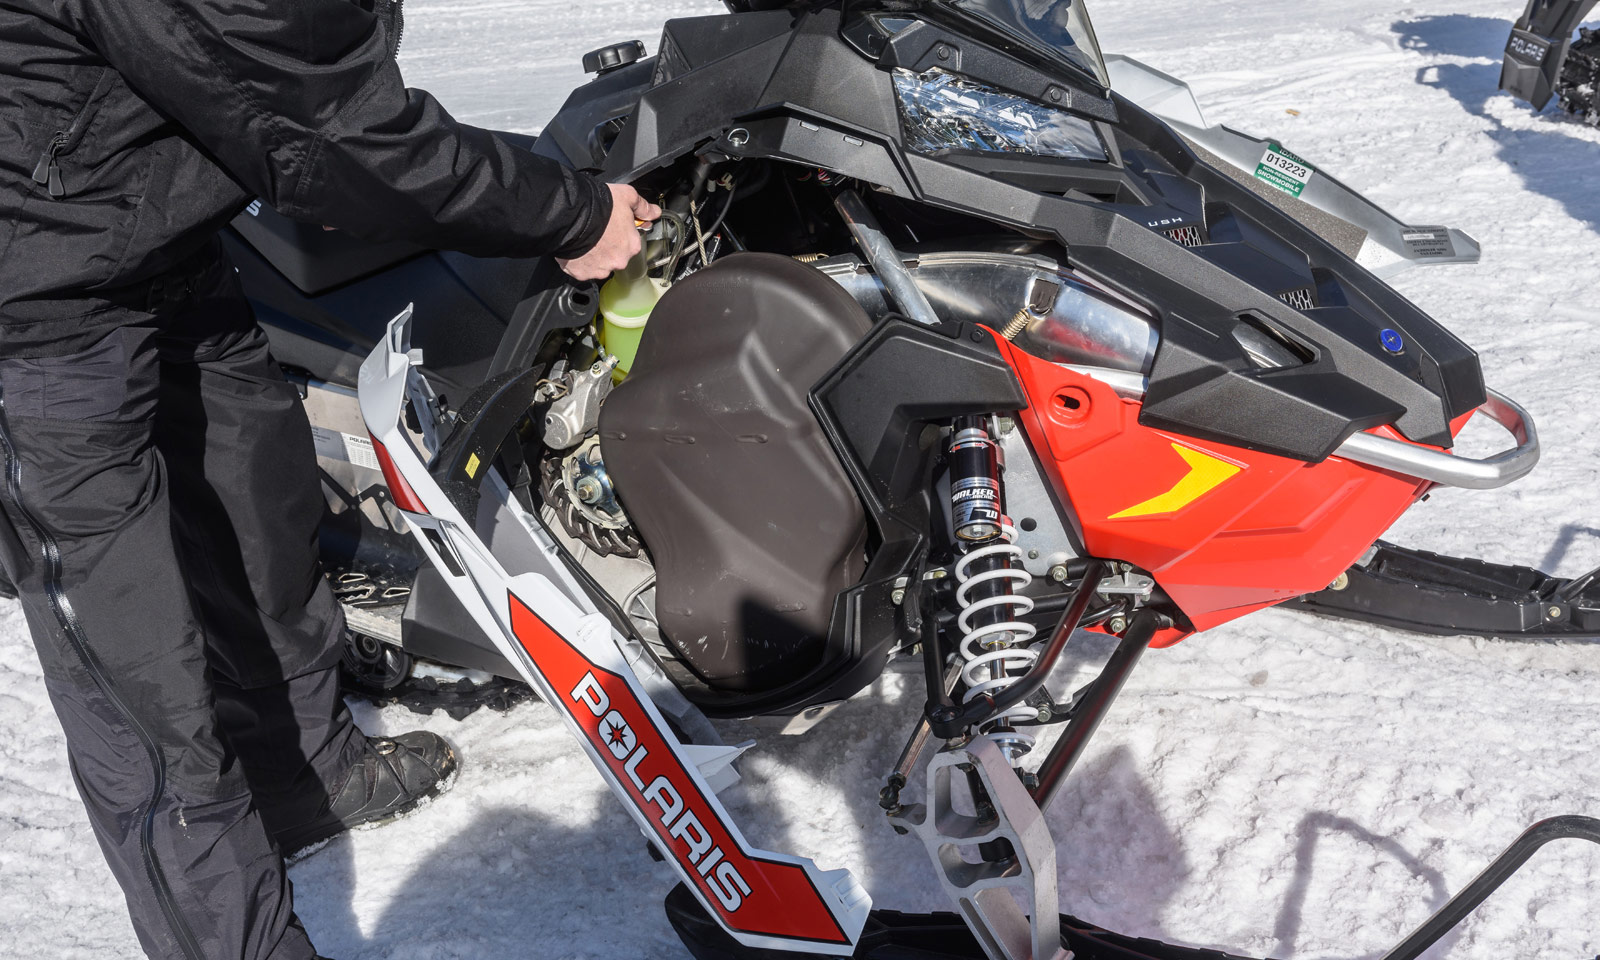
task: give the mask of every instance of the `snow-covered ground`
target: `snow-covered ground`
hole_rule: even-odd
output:
[[[1122,931],[1282,958],[1374,958],[1411,929],[1536,818],[1600,810],[1600,645],[1421,638],[1270,611],[1148,656],[1050,817],[1058,842],[1064,908]],[[1569,575],[1600,562],[1600,381],[1600,131],[1532,112],[1495,91],[1500,50],[1520,0],[1425,0],[1401,7],[1378,0],[1269,4],[1199,0],[1099,0],[1094,12],[1103,45],[1191,81],[1211,119],[1281,141],[1412,222],[1458,225],[1484,244],[1482,265],[1415,271],[1397,285],[1481,351],[1488,381],[1532,410],[1545,443],[1545,460],[1530,478],[1502,492],[1442,492],[1404,518],[1393,538],[1414,545],[1538,565]],[[300,913],[323,953],[342,959],[448,960],[685,957],[660,912],[670,881],[547,708],[427,722],[459,745],[465,769],[454,791],[406,822],[338,841],[292,870]],[[0,604],[0,955],[112,960],[139,953],[76,797],[19,613]],[[729,803],[756,842],[855,869],[883,907],[944,909],[919,845],[888,830],[874,797],[916,709],[917,683],[890,675],[876,698],[850,703],[805,739],[779,739],[759,725],[735,725],[727,735],[763,734]],[[613,39],[655,39],[662,18],[715,9],[707,0],[410,0],[404,63],[408,76],[474,123],[536,131],[580,78],[578,54]],[[1451,958],[1588,958],[1600,951],[1600,849],[1569,842],[1547,848],[1447,943]],[[410,713],[362,711],[367,730],[396,731],[417,725]],[[1077,667],[1108,653],[1091,640],[1075,651]]]

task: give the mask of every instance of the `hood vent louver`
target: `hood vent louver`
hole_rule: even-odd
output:
[[[1313,288],[1305,287],[1282,292],[1277,294],[1277,298],[1286,304],[1302,312],[1314,309],[1317,305]]]
[[[1204,237],[1200,227],[1189,225],[1176,227],[1165,231],[1166,235],[1175,242],[1186,247],[1196,247],[1204,244]]]

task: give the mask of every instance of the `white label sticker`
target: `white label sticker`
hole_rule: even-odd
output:
[[[1453,258],[1457,255],[1448,229],[1441,227],[1417,227],[1402,233],[1402,239],[1412,259],[1446,259]]]
[[[317,456],[349,463],[366,469],[379,470],[379,464],[370,438],[345,434],[328,428],[313,426],[312,431]]]
[[[1270,142],[1255,172],[1256,177],[1298,198],[1316,171],[1310,164],[1275,143]]]

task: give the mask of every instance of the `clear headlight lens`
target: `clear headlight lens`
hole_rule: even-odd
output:
[[[1106,149],[1092,123],[1065,111],[1040,104],[937,69],[920,74],[902,68],[892,71],[907,147],[925,154],[954,149],[1106,161]]]

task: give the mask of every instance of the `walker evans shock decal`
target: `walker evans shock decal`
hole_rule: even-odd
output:
[[[677,861],[728,927],[751,934],[849,945],[849,940],[801,866],[749,858],[734,840],[624,679],[595,665],[512,594],[509,599],[513,634],[561,697],[560,705],[578,724],[636,806],[652,825],[657,844]]]
[[[1255,172],[1256,177],[1298,199],[1315,172],[1314,168],[1306,161],[1289,152],[1276,142],[1270,142]]]

